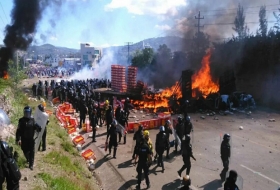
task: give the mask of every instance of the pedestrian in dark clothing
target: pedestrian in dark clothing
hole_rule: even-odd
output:
[[[0,190],[2,190],[4,182],[6,181],[6,189],[9,190],[19,190],[19,180],[12,176],[10,171],[11,169],[11,168],[7,166],[7,160],[9,160],[14,157],[16,161],[15,155],[16,153],[15,151],[14,153],[10,150],[14,147],[9,147],[8,143],[4,141],[0,140],[0,163]],[[13,168],[16,169],[20,169],[18,168]]]
[[[127,119],[127,121],[130,113],[129,111],[130,103],[130,102],[129,98],[126,98],[125,102],[124,103],[124,109],[125,115]]]
[[[24,115],[23,117],[19,119],[17,131],[16,129],[16,144],[20,145],[26,159],[29,164],[29,167],[32,171],[33,169],[34,160],[35,152],[35,147],[34,134],[36,130],[39,131],[41,130],[41,127],[36,124],[34,118],[31,117],[32,109],[28,106],[27,105],[24,109]]]
[[[229,177],[227,178],[225,183],[224,184],[224,190],[239,190],[238,186],[235,184],[238,176],[237,172],[233,170],[232,169],[229,173]]]
[[[181,116],[178,117],[178,122],[175,127],[177,137],[175,141],[175,152],[176,154],[178,149],[177,148],[179,144],[178,140],[179,141],[180,140],[182,142],[183,135],[184,131],[183,132],[184,128],[183,130],[184,125],[183,120]],[[181,154],[181,149],[180,152]]]
[[[37,92],[37,87],[35,83],[34,83],[32,87],[33,97],[36,97],[37,95],[36,90]]]
[[[137,155],[139,155],[139,158],[136,170],[138,174],[137,179],[137,184],[136,189],[140,189],[140,187],[142,176],[142,170],[144,171],[144,175],[147,187],[148,190],[150,187],[150,182],[148,174],[149,172],[149,166],[152,161],[152,153],[148,145],[143,137],[140,139],[140,143],[138,148],[137,149]]]
[[[188,116],[185,118],[184,127],[184,135],[191,134],[189,133],[193,132],[193,126],[190,120],[190,116]]]
[[[80,112],[80,128],[79,126],[80,130],[85,122],[85,120],[87,112],[87,108],[84,100],[82,99],[80,102],[79,110]]]
[[[183,177],[182,185],[183,183],[183,186],[178,190],[192,190],[190,189],[191,181],[191,180],[189,176],[187,175]]]
[[[157,167],[162,167],[162,173],[163,173],[165,169],[164,167],[163,158],[162,159],[163,155],[163,154],[166,148],[168,143],[169,143],[167,137],[167,135],[166,135],[164,126],[161,126],[160,128],[160,132],[157,134],[156,139],[155,148],[158,155],[158,160]]]
[[[224,134],[223,141],[222,141],[220,149],[221,157],[223,164],[223,169],[220,174],[221,180],[224,181],[225,181],[227,171],[229,170],[229,160],[231,151],[230,142],[229,144],[230,140],[230,135],[228,134]]]
[[[137,154],[137,149],[138,149],[140,145],[140,141],[142,137],[143,139],[143,127],[141,124],[138,129],[135,133],[133,137],[133,140],[137,141],[135,143],[134,151],[132,157],[132,159],[135,159],[135,155]]]
[[[105,116],[107,128],[107,133],[108,133],[110,126],[110,125],[113,121],[113,114],[112,107],[110,104],[108,108],[106,111]]]
[[[115,122],[114,121],[111,125],[111,126],[107,134],[106,143],[107,145],[108,141],[109,136],[110,137],[109,142],[109,154],[111,154],[111,150],[113,146],[114,147],[113,156],[113,158],[117,159],[116,158],[116,153],[118,145],[117,138],[117,132],[118,134],[116,126],[118,124]]]
[[[190,143],[190,135],[186,135],[183,140],[182,143],[182,155],[184,164],[180,170],[178,171],[177,172],[181,178],[181,173],[186,169],[187,169],[186,171],[186,175],[189,175],[190,174],[191,164],[190,158],[194,158],[192,159],[196,160],[194,156],[193,157],[192,147]]]
[[[128,127],[128,123],[127,119],[123,110],[121,110],[120,117],[118,121],[118,123],[124,127],[126,130]],[[121,142],[122,134],[123,133],[119,132],[119,143]],[[125,129],[124,140],[124,144],[126,144],[126,131]]]
[[[121,107],[119,104],[115,111],[115,119],[119,122],[121,111]]]
[[[96,133],[98,120],[97,117],[97,111],[98,110],[94,109],[93,110],[89,116],[90,122],[91,127],[92,125],[92,142],[96,142]]]
[[[170,145],[169,141],[170,143],[169,138],[172,133],[173,135],[173,133],[170,127],[171,127],[171,123],[170,120],[167,120],[164,126],[164,130],[167,137],[167,141],[168,141],[166,148],[166,157],[167,159],[171,158],[169,156]]]

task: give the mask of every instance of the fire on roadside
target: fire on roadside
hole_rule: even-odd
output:
[[[136,100],[132,100],[131,104],[135,105],[140,108],[149,108],[156,109],[161,107],[168,108],[169,106],[169,102],[172,95],[174,95],[176,99],[181,98],[182,96],[181,89],[178,81],[176,84],[168,88],[163,89],[161,92],[148,94],[143,96],[143,100],[141,101]]]
[[[218,81],[214,81],[212,77],[211,78],[210,67],[210,60],[212,52],[213,51],[209,49],[206,54],[203,58],[201,64],[202,65],[199,71],[195,73],[192,77],[192,95],[193,97],[197,97],[201,94],[204,98],[211,93],[215,93],[219,91],[219,88]]]
[[[8,73],[6,72],[8,71],[4,71],[3,74],[3,79],[7,80],[9,77]]]

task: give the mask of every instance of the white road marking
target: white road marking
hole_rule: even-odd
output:
[[[259,172],[255,171],[254,170],[247,167],[243,165],[239,165],[242,167],[256,174],[257,174],[262,177],[268,180],[273,182],[278,185],[280,185],[280,182],[279,182],[264,175]]]

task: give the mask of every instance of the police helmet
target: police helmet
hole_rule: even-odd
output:
[[[182,118],[181,116],[178,116],[178,122],[181,123],[183,119]]]
[[[43,112],[45,111],[44,108],[45,107],[41,104],[39,105],[38,106],[39,110]]]
[[[138,130],[143,130],[143,126],[141,125],[140,124]]]
[[[230,135],[228,134],[224,134],[224,135],[223,139],[226,140],[230,140]]]
[[[160,128],[160,132],[164,132],[165,130],[164,126],[160,126],[159,130]]]
[[[190,116],[187,116],[186,118],[186,122],[189,123],[190,121]]]
[[[93,109],[93,113],[97,113],[97,109]]]
[[[185,102],[186,106],[189,102],[187,99]]]
[[[171,123],[170,120],[166,120],[165,124],[168,125],[172,124]]]
[[[31,115],[32,111],[31,107],[28,106],[24,107],[24,111],[23,109],[24,113],[24,117],[27,118],[31,118]]]
[[[112,123],[113,126],[117,126],[117,124],[118,124],[116,120],[114,119]]]

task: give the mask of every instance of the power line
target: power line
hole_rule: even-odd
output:
[[[201,17],[200,16],[200,10],[197,18],[195,15],[195,19],[199,20],[198,21],[198,23],[196,27],[198,28],[198,35],[200,31],[200,27],[204,27],[200,25],[200,20],[205,18],[203,17],[205,16]]]
[[[238,14],[235,12],[231,12],[233,13],[224,13],[210,14],[209,15],[207,14],[204,16],[219,16],[230,15],[234,15]],[[259,14],[259,10],[257,13],[256,11],[252,12],[253,11],[249,12],[244,11],[245,14]],[[280,9],[272,9],[270,10],[266,10],[267,13],[278,11]]]
[[[5,23],[2,17],[0,16],[1,19],[5,27]]]
[[[206,23],[208,24],[203,24],[206,25],[232,25],[235,23]],[[257,21],[253,21],[251,22],[247,22],[244,24],[255,24],[260,22]],[[267,21],[267,23],[275,23],[278,21]]]
[[[131,44],[132,46],[133,42],[126,42],[127,47],[128,49],[127,62],[129,65],[129,58],[130,46]]]
[[[0,4],[2,8],[2,9],[8,23],[8,19],[5,12],[1,2],[0,3]]]

